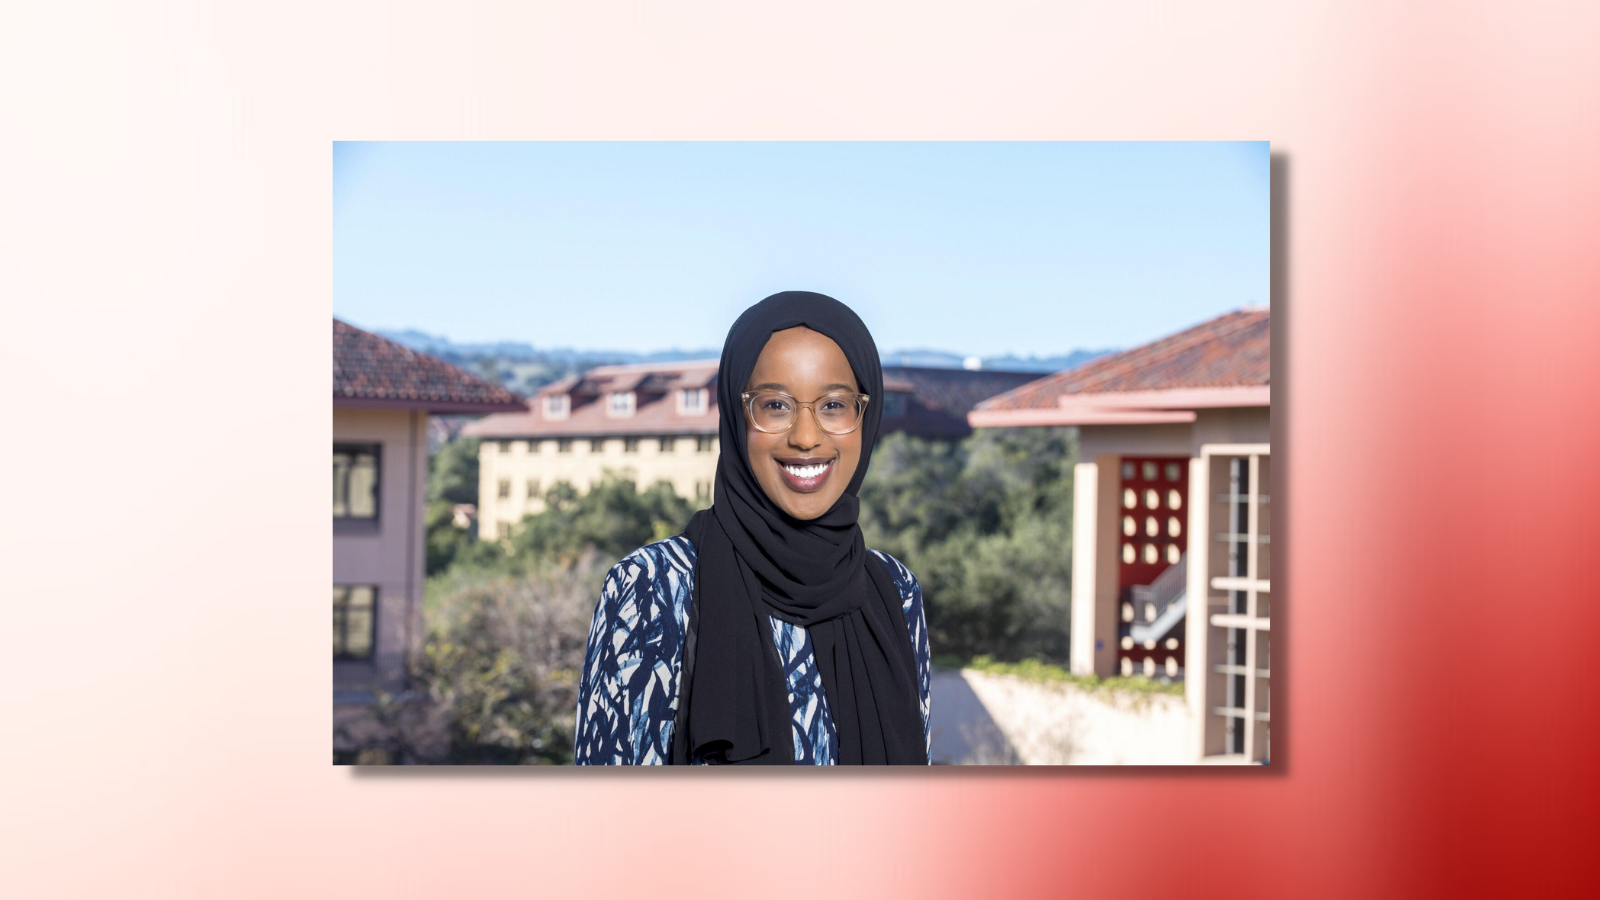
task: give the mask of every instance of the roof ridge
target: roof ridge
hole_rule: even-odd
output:
[[[1173,357],[1197,343],[1224,337],[1248,325],[1259,313],[1236,309],[1214,318],[1139,346],[1086,364],[1081,369],[1090,369],[1095,362],[1103,362],[1109,365],[1141,351],[1151,351],[1153,356],[1141,360],[1141,364],[1153,366]],[[1112,372],[1098,378],[1100,382],[1111,380]],[[1199,332],[1213,325],[1217,329],[1203,335]],[[1086,387],[1072,393],[1095,393]],[[1163,341],[1172,341],[1171,345],[1156,349]],[[1235,321],[1225,324],[1232,317]]]
[[[610,364],[592,367],[583,374],[599,372],[604,374],[625,373],[636,371],[668,371],[693,368],[716,368],[720,366],[720,358],[698,358],[689,360]]]
[[[1114,370],[1131,355],[1143,351],[1151,351],[1156,355],[1140,361],[1142,365],[1156,365],[1201,342],[1226,336],[1246,326],[1262,313],[1270,313],[1270,307],[1257,310],[1241,307],[1137,346],[1088,361],[1078,366],[1049,374],[983,401],[978,408],[985,409],[1001,406],[1026,392],[1033,393],[1045,390],[1073,378],[1085,378],[1088,384],[1105,383],[1124,373]],[[1062,393],[1096,393],[1086,387]],[[1221,328],[1205,334],[1200,333],[1209,326]],[[1168,346],[1156,348],[1165,341],[1173,342]],[[1231,318],[1234,322],[1223,324]],[[1103,375],[1096,370],[1105,370]]]

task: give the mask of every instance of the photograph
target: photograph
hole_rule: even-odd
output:
[[[333,763],[345,765],[1114,765],[1271,764],[1271,470],[1270,147],[1265,143],[461,143],[335,143],[333,153]]]
[[[711,3],[223,4],[22,2],[4,21],[0,271],[7,400],[6,759],[0,893],[28,900],[680,897],[789,893],[878,900],[1588,898],[1598,893],[1594,548],[1600,545],[1600,3]],[[316,477],[332,445],[333,523],[324,533]],[[319,392],[331,317],[332,415]],[[332,587],[332,658],[324,651],[322,588]]]

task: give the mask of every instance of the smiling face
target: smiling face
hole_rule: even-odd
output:
[[[814,519],[826,513],[842,495],[854,475],[861,456],[861,428],[844,435],[830,434],[820,428],[815,415],[809,407],[801,409],[791,429],[778,435],[755,430],[745,413],[748,460],[758,482],[769,498],[790,516],[802,520]],[[785,392],[806,403],[832,391],[860,392],[851,365],[834,340],[803,326],[774,332],[761,353],[744,390],[771,389]]]

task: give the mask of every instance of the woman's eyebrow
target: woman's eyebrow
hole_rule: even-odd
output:
[[[756,385],[749,390],[762,390],[769,389],[787,392],[788,390],[787,386],[779,383],[765,383]],[[854,386],[840,383],[835,383],[825,386],[824,392],[836,390],[841,390],[854,392],[856,389]]]

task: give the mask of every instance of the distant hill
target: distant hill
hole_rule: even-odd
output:
[[[663,362],[693,359],[714,359],[720,356],[720,348],[681,350],[676,349],[643,353],[614,350],[581,350],[570,348],[537,348],[525,342],[458,342],[415,329],[376,332],[414,350],[432,355],[503,384],[508,388],[528,396],[546,384],[599,365]],[[1114,350],[1075,349],[1064,355],[1043,357],[1011,355],[981,358],[981,368],[986,370],[1047,373],[1075,367]],[[943,350],[912,349],[882,353],[884,365],[958,369],[965,368],[968,357]]]
[[[1013,355],[998,357],[985,357],[981,359],[981,369],[991,370],[1050,373],[1076,367],[1095,358],[1116,351],[1108,348],[1095,350],[1077,349],[1064,355],[1041,357],[1034,356],[1020,357]],[[930,367],[937,368],[964,368],[968,357],[944,351],[917,349],[882,353],[882,360],[885,365]]]
[[[380,335],[416,350],[443,358],[456,357],[467,359],[492,357],[508,361],[582,362],[595,365],[686,360],[719,357],[720,349],[658,351],[647,353],[605,350],[579,350],[571,348],[553,348],[539,349],[525,342],[458,342],[414,329],[395,331],[377,331]]]

